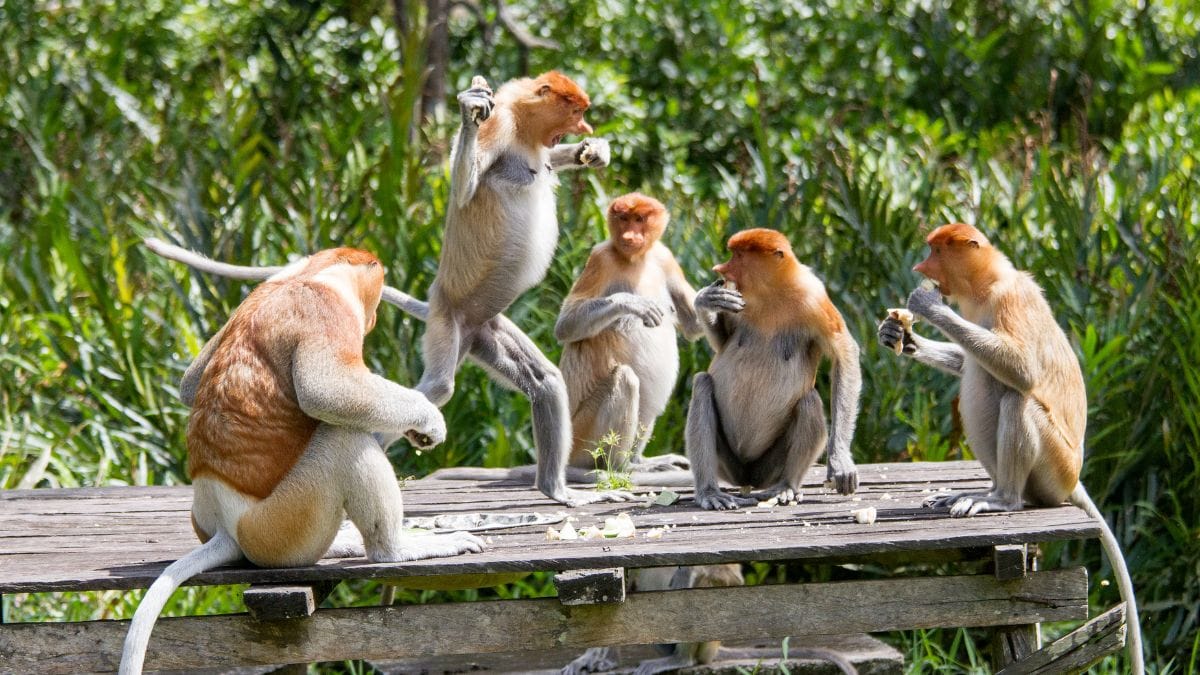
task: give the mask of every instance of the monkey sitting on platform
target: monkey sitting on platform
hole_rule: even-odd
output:
[[[143,597],[125,638],[120,673],[140,673],[154,621],[174,590],[192,576],[244,557],[263,567],[310,566],[330,551],[345,515],[354,523],[362,540],[339,540],[334,553],[344,556],[365,555],[375,562],[397,562],[483,551],[483,541],[468,533],[406,537],[403,533],[401,493],[391,465],[372,433],[382,432],[405,436],[421,448],[442,443],[447,430],[440,411],[421,394],[371,373],[362,360],[363,337],[374,327],[385,274],[376,256],[353,248],[326,250],[288,266],[251,292],[184,374],[179,395],[192,409],[188,427],[189,474],[194,486],[192,525],[203,544],[166,568]]]
[[[776,498],[783,503],[800,501],[802,476],[822,451],[827,449],[828,477],[842,495],[856,491],[859,479],[850,452],[861,387],[858,347],[818,277],[797,260],[787,239],[777,231],[753,228],[736,234],[729,241],[731,260],[712,268],[725,279],[704,288],[694,302],[710,343],[716,353],[707,372],[696,374],[686,427],[686,449],[694,477],[696,502],[705,509],[721,510],[756,504],[759,498]],[[814,385],[818,366],[825,355],[832,359],[831,430],[826,430],[823,403]],[[718,478],[736,485],[767,489],[750,500],[720,491]]]
[[[908,298],[907,309],[937,328],[952,341],[940,342],[918,336],[894,318],[884,320],[878,330],[879,343],[890,349],[901,343],[902,354],[960,378],[959,411],[970,448],[994,482],[987,493],[957,493],[930,497],[925,506],[949,508],[950,516],[961,517],[987,512],[1021,510],[1026,502],[1042,506],[1057,506],[1067,499],[1097,520],[1102,530],[1101,542],[1114,569],[1121,595],[1127,606],[1130,656],[1135,674],[1144,672],[1139,621],[1132,583],[1117,541],[1079,479],[1083,458],[1087,403],[1083,373],[1066,335],[1056,321],[1041,289],[1029,273],[1021,272],[974,227],[962,223],[941,226],[928,235],[929,256],[913,268],[937,284],[937,288],[917,288]],[[945,304],[943,296],[958,304],[962,316]]]

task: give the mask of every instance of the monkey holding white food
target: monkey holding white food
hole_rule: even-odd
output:
[[[1039,506],[1056,506],[1067,500],[1088,512],[1102,527],[1101,541],[1114,570],[1127,610],[1130,656],[1135,674],[1144,672],[1139,621],[1133,588],[1118,542],[1079,479],[1083,461],[1087,402],[1083,373],[1065,332],[1058,324],[1039,286],[1030,274],[1018,270],[977,228],[962,223],[940,226],[927,237],[930,255],[913,269],[938,285],[934,288],[924,284],[910,294],[906,308],[942,332],[951,342],[940,342],[921,337],[890,316],[878,328],[878,342],[891,350],[902,342],[904,355],[960,378],[959,410],[969,447],[993,480],[992,490],[982,493],[955,493],[930,497],[926,506],[949,507],[950,516],[961,517],[987,512],[1022,510],[1027,502]],[[944,303],[943,296],[958,305],[961,315]]]
[[[384,279],[383,267],[374,255],[357,249],[339,248],[320,252],[286,267],[251,292],[187,370],[180,385],[180,398],[192,408],[187,431],[189,475],[193,483],[192,526],[203,544],[166,568],[143,597],[126,635],[120,671],[124,675],[140,673],[153,624],[175,589],[192,576],[245,557],[261,567],[309,566],[326,555],[365,556],[375,562],[397,562],[483,551],[483,540],[466,532],[412,537],[403,533],[401,492],[390,463],[372,432],[403,435],[422,448],[443,442],[446,425],[439,410],[421,394],[369,372],[362,359],[363,338],[374,327]],[[334,543],[345,516],[358,528]]]
[[[827,453],[827,477],[842,495],[856,491],[859,477],[849,450],[856,422],[861,382],[858,346],[816,274],[797,260],[789,242],[779,231],[751,229],[736,234],[728,241],[732,259],[713,268],[724,279],[701,290],[694,303],[715,354],[707,372],[696,374],[686,427],[686,449],[694,477],[696,502],[705,509],[732,509],[774,497],[781,503],[800,502],[803,475],[824,449]],[[824,406],[815,384],[818,366],[826,356],[831,360],[831,425],[826,429]],[[718,479],[737,485],[766,489],[760,496],[748,498],[725,493],[718,486]]]

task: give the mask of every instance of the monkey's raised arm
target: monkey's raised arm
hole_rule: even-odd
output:
[[[745,302],[740,293],[735,290],[724,288],[724,280],[719,280],[702,289],[697,295],[693,304],[705,335],[714,351],[721,351],[733,333],[733,320],[731,315],[740,312],[745,307]]]
[[[842,328],[830,338],[829,353],[832,362],[831,379],[831,429],[827,443],[828,476],[833,480],[838,491],[843,494],[850,494],[856,491],[858,484],[857,472],[853,462],[850,447],[856,425],[862,382],[858,345],[846,329]]]
[[[577,143],[571,144],[559,144],[549,150],[549,159],[551,170],[557,171],[587,167],[600,168],[609,165],[611,152],[608,141],[601,138],[587,138]]]
[[[694,341],[705,333],[694,305],[697,293],[687,280],[676,260],[672,255],[665,265],[668,292],[676,313],[676,323],[687,341]]]
[[[471,88],[458,94],[462,120],[462,124],[455,140],[451,160],[451,186],[455,206],[463,208],[474,196],[479,184],[480,177],[487,166],[478,146],[477,139],[480,125],[490,117],[494,106],[493,93],[483,76],[475,76],[472,81]]]
[[[555,337],[562,343],[575,342],[593,337],[610,327],[612,323],[623,316],[630,315],[638,317],[646,327],[656,327],[662,323],[663,308],[652,299],[630,293],[621,292],[598,298],[584,300],[567,298],[555,326]]]
[[[225,325],[211,338],[205,344],[196,358],[189,366],[182,377],[179,387],[179,395],[182,402],[189,407],[193,405],[196,392],[199,386],[203,373],[222,339],[225,333],[228,324]]]
[[[939,290],[918,288],[911,293],[907,304],[910,310],[923,317],[975,358],[993,377],[1018,392],[1031,393],[1038,379],[1034,350],[1016,345],[1010,335],[993,332],[963,318],[943,302]]]

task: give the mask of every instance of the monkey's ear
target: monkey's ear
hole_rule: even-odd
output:
[[[784,252],[781,250],[777,249],[773,251],[774,256],[778,259],[782,260],[784,257]]]
[[[967,242],[969,247],[974,249],[978,249],[980,247],[980,243],[977,241],[972,239]]]
[[[550,84],[543,84],[538,87],[537,94],[540,97],[544,97],[550,92],[552,88]]]

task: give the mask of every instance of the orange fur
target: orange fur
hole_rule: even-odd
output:
[[[522,78],[505,83],[495,94],[496,108],[491,116],[480,125],[478,141],[482,147],[495,148],[514,140],[529,148],[552,147],[566,134],[590,134],[592,130],[582,117],[590,106],[590,100],[586,93],[572,80],[558,71],[549,71],[534,79]]]
[[[374,255],[352,249],[336,249],[315,254],[298,274],[260,285],[247,297],[230,318],[224,334],[200,380],[188,426],[189,474],[192,479],[205,476],[218,478],[242,493],[262,499],[269,495],[303,453],[319,423],[299,409],[292,381],[290,351],[302,336],[315,334],[336,345],[339,358],[348,365],[366,368],[361,357],[362,338],[374,321],[374,310],[382,291],[383,271]],[[311,279],[326,268],[343,263],[354,265],[358,290],[368,309],[367,326],[357,326],[355,313],[334,290]]]
[[[622,257],[629,261],[646,255],[660,238],[668,223],[669,215],[663,204],[656,199],[636,192],[620,196],[610,204],[607,214],[607,222],[613,249]]]

